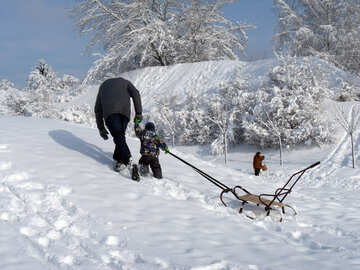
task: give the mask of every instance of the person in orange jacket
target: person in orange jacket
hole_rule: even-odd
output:
[[[262,165],[262,161],[266,158],[265,157],[261,155],[261,152],[257,152],[254,156],[253,161],[253,166],[255,174],[257,177],[259,174],[261,169],[263,169],[265,165]]]

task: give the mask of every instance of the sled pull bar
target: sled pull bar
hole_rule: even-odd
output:
[[[307,168],[305,170],[312,168],[320,164],[320,161],[317,162],[311,165]]]
[[[308,170],[320,164],[320,161],[319,161],[315,163],[302,170],[299,171],[293,174],[290,178],[282,188],[278,188],[276,192],[275,193],[279,195],[283,195],[283,197],[281,199],[281,201],[278,197],[279,202],[282,202],[292,190],[292,189],[297,183],[304,173]],[[296,175],[298,175],[295,181],[294,180],[290,187],[287,187]],[[275,196],[274,198],[272,201],[276,200],[275,199]]]
[[[168,153],[174,157],[181,161],[192,168],[201,175],[209,181],[224,191],[225,190],[229,190],[231,189],[224,184],[217,180],[211,176],[207,174],[193,165],[189,163],[181,158],[174,154],[169,151]]]

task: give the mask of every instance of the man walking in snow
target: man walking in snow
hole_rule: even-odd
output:
[[[118,78],[113,78],[105,80],[100,86],[96,100],[94,111],[95,110],[96,122],[100,135],[104,140],[108,140],[108,132],[105,127],[104,121],[113,138],[115,145],[113,156],[115,163],[114,170],[119,171],[131,163],[131,153],[126,142],[125,134],[130,117],[131,109],[130,98],[132,99],[136,113],[134,121],[141,122],[142,118],[142,108],[141,99],[139,91],[135,88],[131,82],[120,77]]]

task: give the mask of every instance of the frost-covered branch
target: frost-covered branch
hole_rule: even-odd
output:
[[[276,32],[273,37],[275,48],[278,53],[288,53],[294,56],[315,56],[331,62],[340,67],[347,70],[358,73],[360,70],[360,31],[359,27],[360,21],[360,1],[338,0],[273,0],[278,13],[278,20]]]
[[[262,124],[267,128],[269,132],[275,135],[278,139],[279,148],[280,156],[280,165],[283,166],[283,158],[282,139],[282,130],[281,126],[278,125],[278,123],[272,120],[269,115],[268,112],[265,111],[266,117],[267,117],[266,121],[262,120],[261,121]]]
[[[144,66],[167,65],[179,63],[226,59],[237,59],[238,54],[244,50],[247,40],[246,32],[254,26],[230,21],[222,15],[222,6],[232,4],[234,0],[207,0],[203,1],[193,0],[180,1],[174,0],[145,0],[141,1],[133,0],[126,1],[114,0],[82,0],[72,11],[72,15],[81,34],[87,34],[92,37],[87,49],[94,49],[96,44],[101,45],[104,51],[103,56],[96,61],[85,79],[86,82],[102,80],[109,74],[117,74]]]

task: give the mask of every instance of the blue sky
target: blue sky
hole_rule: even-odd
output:
[[[77,1],[73,0],[5,0],[0,10],[0,31],[1,35],[0,50],[0,79],[7,79],[15,83],[16,87],[23,88],[28,75],[39,59],[45,59],[59,75],[66,74],[71,74],[81,79],[90,67],[95,58],[85,52],[85,48],[88,42],[88,38],[79,36],[73,26],[74,22],[68,17],[67,8],[73,7]],[[257,25],[257,29],[248,32],[249,39],[247,51],[248,55],[264,54],[271,55],[271,38],[276,19],[272,7],[272,0],[239,0],[238,2],[224,9],[225,15],[230,19]]]

